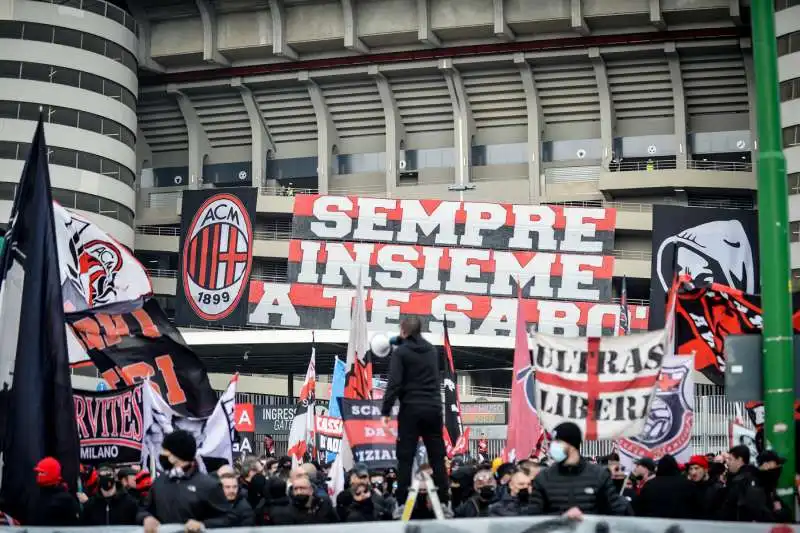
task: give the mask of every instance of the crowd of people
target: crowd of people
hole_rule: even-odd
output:
[[[107,465],[83,472],[81,492],[72,495],[61,476],[59,461],[45,457],[33,472],[44,496],[39,525],[58,526],[143,525],[146,532],[156,532],[161,524],[183,524],[187,532],[219,527],[320,524],[390,520],[401,517],[406,502],[396,500],[397,469],[374,471],[359,463],[346,474],[345,490],[332,497],[328,465],[309,462],[294,467],[290,457],[244,457],[211,473],[202,473],[193,436],[180,430],[166,436],[159,460],[161,473],[153,482],[149,471],[136,466],[115,469]],[[737,446],[723,454],[693,457],[683,466],[668,454],[657,461],[641,458],[630,475],[623,472],[616,454],[594,459],[581,456],[581,432],[574,424],[564,423],[555,430],[546,461],[531,458],[515,463],[483,462],[457,457],[447,463],[449,485],[442,501],[444,516],[458,518],[557,515],[579,520],[586,514],[760,522],[785,522],[788,516],[774,489],[784,460],[769,450],[757,457],[758,468],[750,464],[750,450],[745,446]],[[434,501],[422,482],[411,513],[411,519],[430,519],[435,517]],[[433,468],[423,463],[417,475],[428,480]]]

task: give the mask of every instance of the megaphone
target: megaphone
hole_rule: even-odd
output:
[[[372,338],[370,342],[370,349],[373,354],[374,355],[379,358],[384,358],[390,355],[398,343],[396,337],[389,338],[385,334],[377,333]]]

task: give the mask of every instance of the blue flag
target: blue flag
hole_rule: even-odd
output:
[[[334,368],[331,386],[331,392],[329,404],[329,416],[339,418],[341,418],[340,408],[338,398],[343,397],[345,384],[346,372],[346,364],[337,357],[335,359]]]
[[[54,457],[61,463],[63,481],[74,491],[78,479],[79,445],[72,395],[57,250],[44,128],[40,118],[17,190],[5,238],[6,249],[0,264],[0,465],[1,476],[0,495],[2,510],[25,524],[35,524],[42,519],[34,466],[45,457]]]

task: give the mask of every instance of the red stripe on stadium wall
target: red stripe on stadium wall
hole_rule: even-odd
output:
[[[512,254],[522,269],[538,255],[556,256],[548,275],[555,277],[563,276],[562,253],[503,250],[498,251],[481,248],[450,248],[430,247],[406,244],[331,242],[291,240],[288,261],[300,264],[303,260],[302,242],[312,242],[320,247],[315,259],[316,264],[328,264],[330,260],[329,248],[347,252],[352,261],[356,263],[358,256],[356,247],[372,247],[368,262],[370,266],[379,266],[378,258],[382,250],[388,246],[408,252],[412,255],[416,254],[417,259],[407,260],[402,253],[391,254],[392,262],[409,264],[418,270],[424,269],[425,265],[424,251],[434,248],[438,248],[444,251],[437,266],[439,271],[450,271],[452,264],[452,250],[478,255],[486,254],[489,259],[469,258],[468,264],[479,265],[481,273],[491,273],[496,272],[498,254]],[[613,275],[614,256],[603,256],[603,264],[599,267],[587,264],[581,266],[580,271],[593,273],[593,279],[611,279]],[[570,257],[582,256],[597,257],[586,254],[569,254]]]
[[[389,300],[388,305],[399,308],[400,314],[427,316],[432,315],[432,303],[438,297],[456,298],[462,301],[469,300],[471,309],[462,309],[455,303],[448,303],[445,307],[445,313],[460,313],[472,319],[482,320],[487,317],[492,307],[493,300],[515,300],[514,298],[479,295],[425,292],[385,291],[405,296],[400,300]],[[317,308],[331,310],[337,307],[337,300],[331,291],[347,291],[354,296],[355,289],[306,284],[290,284],[289,289],[289,299],[294,308]],[[615,328],[619,305],[615,303],[549,301],[549,303],[578,307],[579,313],[578,325],[587,326],[590,309],[598,305],[605,305],[610,311],[603,315],[601,323],[603,328]],[[289,284],[279,284],[253,280],[250,284],[249,303],[258,304],[265,297],[269,297],[269,287],[284,288]],[[524,297],[522,302],[525,315],[529,323],[538,323],[540,319],[539,300]],[[647,330],[647,318],[638,319],[635,306],[630,306],[631,329]],[[374,290],[366,290],[366,309],[371,312],[373,304],[372,295]],[[568,311],[564,309],[555,311],[556,319],[568,317]],[[339,306],[343,305],[340,298]]]
[[[334,213],[343,213],[352,219],[357,219],[360,214],[362,201],[379,201],[387,206],[374,208],[375,214],[386,215],[388,221],[401,221],[403,217],[403,206],[412,203],[420,205],[430,216],[442,203],[459,204],[455,217],[455,222],[459,224],[465,223],[467,219],[467,206],[479,207],[484,204],[487,208],[497,206],[505,211],[505,226],[512,227],[516,224],[516,216],[514,212],[514,204],[491,203],[485,202],[451,202],[440,200],[415,200],[385,199],[351,196],[295,195],[293,213],[295,217],[315,217],[314,212],[315,205],[322,209],[322,202],[327,203],[336,199],[341,205],[326,205],[324,211]],[[592,208],[553,206],[549,205],[531,206],[524,204],[517,204],[522,208],[529,207],[549,210],[554,214],[555,220],[552,228],[564,230],[567,226],[566,209],[575,212],[579,210],[586,211],[603,211],[603,216],[598,218],[583,216],[581,221],[594,223],[597,232],[614,231],[616,223],[616,210],[612,208]],[[530,219],[534,222],[542,219],[534,214]],[[490,218],[483,214],[478,218],[483,219]]]

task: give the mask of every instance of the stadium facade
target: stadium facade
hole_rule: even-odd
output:
[[[133,249],[152,274],[154,289],[166,311],[174,310],[183,190],[244,185],[259,187],[252,280],[286,281],[293,197],[301,191],[408,199],[453,199],[617,208],[613,272],[615,287],[626,277],[630,302],[648,304],[651,271],[652,206],[657,203],[754,209],[755,188],[754,77],[746,0],[167,0],[129,1],[128,11],[101,0],[0,0],[0,220],[6,221],[26,150],[40,106],[46,116],[54,197],[67,207],[78,209]],[[788,165],[793,247],[800,246],[800,12],[797,0],[776,1],[784,135]],[[261,332],[193,332],[187,337],[201,350],[206,343],[223,364],[242,361],[242,343],[229,335],[257,335]],[[800,280],[800,248],[792,262]],[[269,365],[267,356],[250,363]]]

